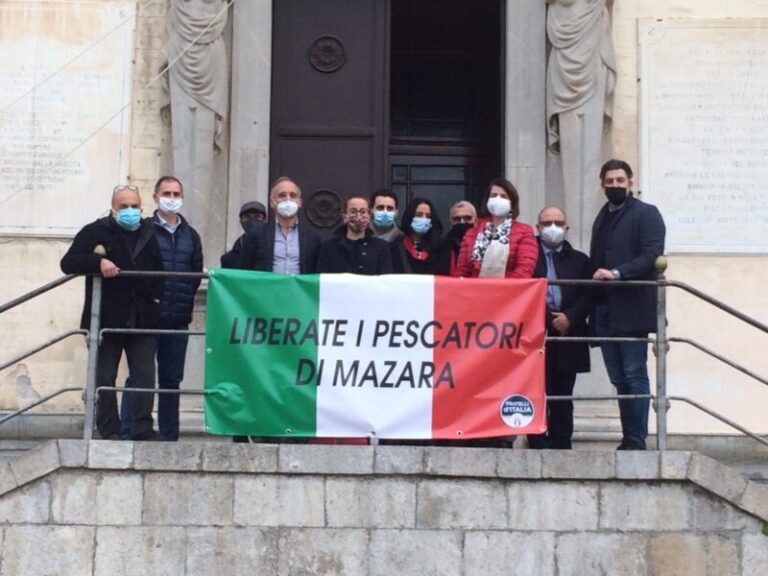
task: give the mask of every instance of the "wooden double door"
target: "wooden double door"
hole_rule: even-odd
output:
[[[369,194],[382,187],[390,188],[399,196],[401,207],[416,196],[432,199],[445,226],[450,204],[462,199],[479,200],[489,180],[501,173],[503,59],[501,38],[504,25],[502,0],[280,0],[273,3],[272,92],[270,170],[272,178],[289,174],[303,188],[308,219],[319,228],[331,229],[338,221],[339,203],[351,193]]]

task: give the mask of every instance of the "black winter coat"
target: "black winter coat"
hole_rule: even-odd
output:
[[[122,270],[163,271],[161,252],[154,233],[154,225],[150,219],[142,220],[140,228],[134,232],[127,232],[118,225],[113,218],[108,216],[87,225],[77,233],[69,249],[62,259],[60,265],[63,273],[100,273],[100,260],[106,257]],[[159,317],[159,305],[163,292],[163,278],[132,278],[119,276],[102,281],[101,326],[105,328],[155,328]],[[90,319],[92,277],[86,277],[85,303],[81,320],[81,328],[89,329]]]
[[[394,273],[403,274],[420,274],[443,275],[448,276],[451,272],[451,247],[447,242],[441,241],[436,243],[436,247],[429,251],[428,256],[425,260],[417,260],[409,253],[404,243],[405,236],[401,236],[390,244],[390,248],[392,256]]]
[[[276,221],[270,219],[266,224],[260,226],[251,234],[244,235],[244,239],[240,246],[239,254],[231,251],[222,257],[222,266],[250,270],[273,271]],[[298,220],[300,274],[311,274],[317,272],[317,262],[321,241],[317,233],[308,225]]]
[[[154,219],[155,233],[161,252],[164,270],[178,272],[201,272],[203,268],[203,257],[201,239],[196,230],[179,214],[180,223],[172,234],[160,224],[157,214]],[[168,277],[165,281],[164,289],[160,307],[160,327],[166,329],[180,328],[191,324],[195,294],[200,285],[201,279],[189,279]]]
[[[588,286],[562,285],[560,289],[561,295],[561,310],[568,318],[571,324],[570,331],[565,336],[583,337],[588,335],[587,320],[591,307],[591,293]],[[588,343],[564,342],[547,342],[546,354],[554,357],[555,366],[563,372],[590,372],[590,356]],[[553,253],[553,262],[558,279],[591,279],[592,269],[587,255],[574,249],[566,240],[563,245],[561,251]],[[533,275],[534,278],[547,278],[546,257],[538,238],[539,252]],[[552,313],[547,309],[546,322],[550,337],[562,335],[551,329]]]
[[[593,263],[602,261],[605,268],[619,270],[621,280],[655,280],[655,259],[664,253],[665,227],[661,214],[656,207],[630,196],[614,218],[606,238],[604,259],[595,253],[597,235],[608,213],[609,203],[605,204],[597,216],[593,226],[590,256]],[[649,333],[656,332],[657,319],[656,314],[656,287],[604,288],[603,293],[608,309],[609,336],[645,336]]]
[[[389,243],[373,236],[371,229],[366,230],[365,237],[359,240],[353,241],[346,237],[346,225],[338,228],[332,237],[324,241],[321,247],[318,263],[318,272],[323,273],[352,273],[364,275],[376,275],[393,273],[393,269]]]

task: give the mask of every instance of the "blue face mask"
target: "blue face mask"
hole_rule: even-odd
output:
[[[394,224],[395,220],[395,212],[385,211],[374,211],[374,223],[377,227],[382,228],[389,228]]]
[[[432,223],[430,218],[418,217],[414,217],[411,223],[411,228],[415,233],[420,234],[425,234],[432,228]]]
[[[115,218],[119,226],[130,231],[134,231],[138,229],[141,223],[141,210],[136,208],[125,208],[115,212]]]

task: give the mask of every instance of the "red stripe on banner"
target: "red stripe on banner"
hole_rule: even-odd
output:
[[[540,433],[546,431],[545,402],[545,364],[544,360],[546,279],[462,279],[435,277],[434,316],[435,320],[433,357],[435,365],[432,417],[433,439],[465,439]],[[453,387],[444,379],[438,380],[441,373],[445,374],[447,364]]]

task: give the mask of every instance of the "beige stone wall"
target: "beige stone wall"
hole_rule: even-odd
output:
[[[619,0],[613,5],[613,22],[618,71],[614,113],[613,144],[615,156],[627,159],[635,167],[640,167],[639,146],[640,103],[637,23],[640,18],[660,18],[723,19],[727,18],[768,19],[768,3],[763,0],[736,0],[725,2],[714,0]],[[669,372],[668,388],[671,394],[690,397],[756,431],[768,433],[768,421],[762,408],[768,404],[768,387],[712,359],[684,344],[674,344],[668,360]],[[732,256],[674,255],[669,258],[668,279],[687,282],[768,325],[768,255]],[[751,328],[673,288],[669,294],[669,335],[693,339],[744,365],[764,378],[768,378],[768,335]],[[732,429],[693,409],[677,403],[670,414],[670,431],[683,433],[702,432],[730,433]],[[767,228],[750,232],[766,234]]]
[[[134,65],[132,123],[124,128],[131,133],[131,155],[129,163],[129,182],[140,187],[146,214],[153,207],[152,188],[160,169],[163,130],[159,114],[162,82],[156,80],[148,89],[144,88],[156,77],[165,59],[163,50],[167,0],[155,0],[151,2],[137,2],[136,25],[126,24],[134,31],[135,61]],[[15,409],[33,399],[65,386],[84,386],[87,352],[82,337],[74,336],[45,351],[0,372],[0,410]],[[0,329],[4,335],[0,342],[0,360],[4,361],[65,331],[78,328],[83,299],[83,281],[78,279],[0,316]],[[0,268],[5,271],[0,286],[0,303],[4,303],[61,276],[58,262],[69,246],[69,240],[28,237],[1,237],[0,242]],[[50,412],[83,410],[79,394],[69,393],[36,410]],[[62,0],[66,4],[77,5],[78,0]],[[101,0],[101,2],[120,4],[117,0]],[[66,190],[62,190],[62,202],[66,202]],[[115,101],[115,109],[121,104]]]
[[[577,453],[448,448],[239,445],[220,443],[156,443],[59,441],[49,443],[13,462],[0,464],[0,576],[106,574],[245,574],[456,575],[706,574],[756,576],[768,572],[768,537],[760,533],[768,510],[768,490],[700,455],[685,453]]]

